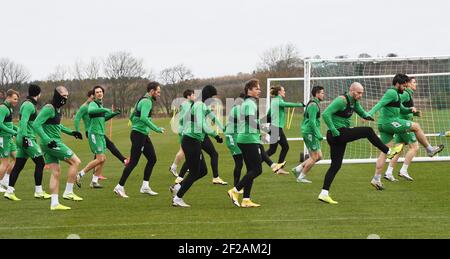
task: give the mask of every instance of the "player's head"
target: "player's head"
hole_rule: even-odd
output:
[[[244,88],[244,91],[246,95],[254,98],[259,98],[261,91],[258,79],[252,79],[248,81],[247,81]]]
[[[206,102],[208,99],[215,98],[217,95],[217,89],[212,85],[205,85],[207,86],[203,87],[201,94],[202,102]]]
[[[159,83],[155,81],[151,81],[153,82],[149,82],[147,86],[147,93],[151,96],[153,100],[156,100],[161,94],[161,88]]]
[[[14,107],[18,104],[20,95],[19,94],[18,92],[12,89],[8,89],[6,93],[6,101],[8,102]]]
[[[314,86],[312,89],[311,93],[312,97],[318,98],[321,101],[325,100],[324,99],[324,95],[325,95],[324,91],[324,87],[320,86]]]
[[[88,99],[87,101],[90,102],[94,100],[94,90],[89,90],[86,95]]]
[[[392,83],[393,86],[397,88],[399,93],[403,93],[403,92],[407,85],[409,78],[406,74],[399,73],[394,76]]]
[[[55,88],[53,97],[52,102],[52,104],[55,106],[53,107],[59,108],[66,104],[66,103],[68,99],[69,93],[66,87],[62,86],[59,86]]]
[[[417,87],[417,81],[415,77],[409,77],[407,85],[407,87],[414,91],[416,91]]]
[[[183,96],[186,100],[187,99],[191,101],[195,101],[195,94],[193,90],[189,89],[188,89],[183,92]]]
[[[362,84],[358,82],[355,82],[350,85],[350,87],[349,92],[350,96],[354,98],[356,100],[360,100],[362,97],[364,92],[364,88]]]
[[[96,86],[94,86],[93,91],[95,98],[95,99],[100,100],[102,100],[104,96],[105,90],[102,86],[98,85]]]
[[[30,84],[29,88],[28,89],[28,95],[29,97],[33,97],[37,99],[40,97],[41,89],[39,85],[34,84]]]
[[[283,86],[277,85],[279,86],[275,86],[271,87],[270,94],[271,92],[271,96],[280,96],[284,98],[285,96],[285,90]]]

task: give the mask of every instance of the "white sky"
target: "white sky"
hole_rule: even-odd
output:
[[[144,59],[146,68],[156,71],[182,63],[191,69],[196,77],[208,77],[250,72],[255,69],[261,55],[266,49],[288,43],[293,43],[304,57],[318,54],[325,58],[346,54],[354,57],[363,52],[378,56],[393,52],[403,56],[450,55],[450,0],[380,0],[374,1],[352,0],[163,0],[156,1],[139,0],[0,0],[0,57],[7,57],[26,66],[32,74],[32,79],[44,79],[59,65],[73,65],[78,59],[86,62],[92,57],[105,57],[111,52],[124,50]]]

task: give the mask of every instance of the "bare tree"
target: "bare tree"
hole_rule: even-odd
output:
[[[385,56],[388,57],[398,57],[398,54],[394,53],[389,53]]]
[[[84,69],[85,75],[88,79],[96,79],[100,77],[101,66],[102,64],[101,60],[97,58],[91,58],[90,62],[85,66],[85,71]]]
[[[303,66],[302,58],[301,58],[297,49],[294,45],[290,44],[286,44],[266,50],[260,57],[260,62],[258,66],[258,70],[263,71],[271,71],[276,72],[289,70],[294,68],[298,68]]]
[[[0,90],[4,96],[7,89],[11,87],[16,87],[24,83],[29,80],[31,76],[28,70],[22,65],[14,62],[7,58],[0,58]]]
[[[107,77],[111,78],[113,83],[112,89],[113,99],[113,103],[114,107],[119,107],[123,110],[125,110],[125,105],[127,97],[126,92],[129,84],[138,79],[142,78],[146,73],[146,72],[143,66],[143,60],[135,57],[131,53],[122,51],[120,52],[111,53],[104,62],[104,71]]]
[[[194,76],[191,70],[184,65],[180,64],[173,67],[167,68],[160,72],[160,78],[163,85],[161,91],[162,89],[161,98],[161,102],[167,114],[170,114],[172,107],[171,108],[172,101],[178,97],[180,97],[189,80],[191,80]]]
[[[69,67],[62,65],[57,65],[54,70],[53,72],[48,75],[48,80],[51,81],[57,82],[60,81],[68,80],[71,76],[71,72]]]

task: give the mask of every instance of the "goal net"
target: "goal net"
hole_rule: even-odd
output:
[[[365,59],[308,60],[304,64],[304,76],[297,78],[269,78],[267,84],[268,92],[271,86],[278,85],[285,86],[287,101],[296,101],[303,100],[305,104],[309,101],[311,87],[318,85],[323,86],[325,90],[325,100],[320,104],[322,113],[334,98],[347,92],[351,83],[359,82],[366,88],[361,103],[367,112],[377,103],[392,84],[392,80],[395,74],[404,73],[415,77],[417,81],[417,89],[413,96],[415,107],[419,109],[422,113],[421,117],[414,117],[414,121],[419,123],[432,145],[443,144],[447,147],[437,156],[431,159],[427,157],[424,148],[420,149],[414,161],[423,161],[450,160],[450,138],[443,136],[443,133],[450,130],[450,57],[433,57],[429,58],[399,58]],[[343,163],[363,163],[376,161],[379,151],[367,141],[363,140],[348,143]],[[302,141],[299,127],[303,117],[303,108],[292,109],[286,109],[286,133],[289,141]],[[371,126],[378,133],[377,122],[363,122],[355,113],[351,119],[353,126]],[[321,148],[325,159],[320,163],[330,163],[329,145],[323,140]],[[322,119],[321,124],[322,135],[326,136],[327,127]],[[307,150],[304,146],[304,153],[307,154]]]

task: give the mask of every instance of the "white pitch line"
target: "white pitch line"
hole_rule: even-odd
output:
[[[316,218],[288,219],[281,219],[273,220],[267,219],[253,220],[245,221],[247,220],[233,221],[204,221],[194,222],[190,221],[180,222],[145,222],[139,223],[109,224],[71,225],[57,226],[34,226],[0,227],[0,231],[23,230],[65,229],[68,228],[100,228],[123,227],[141,226],[164,225],[190,225],[225,224],[236,224],[243,223],[247,224],[252,223],[278,223],[283,222],[287,223],[292,222],[319,221],[360,221],[391,220],[450,220],[450,216],[448,217],[422,217],[399,217],[395,218],[391,217],[372,217],[368,218],[352,217],[324,218]]]

